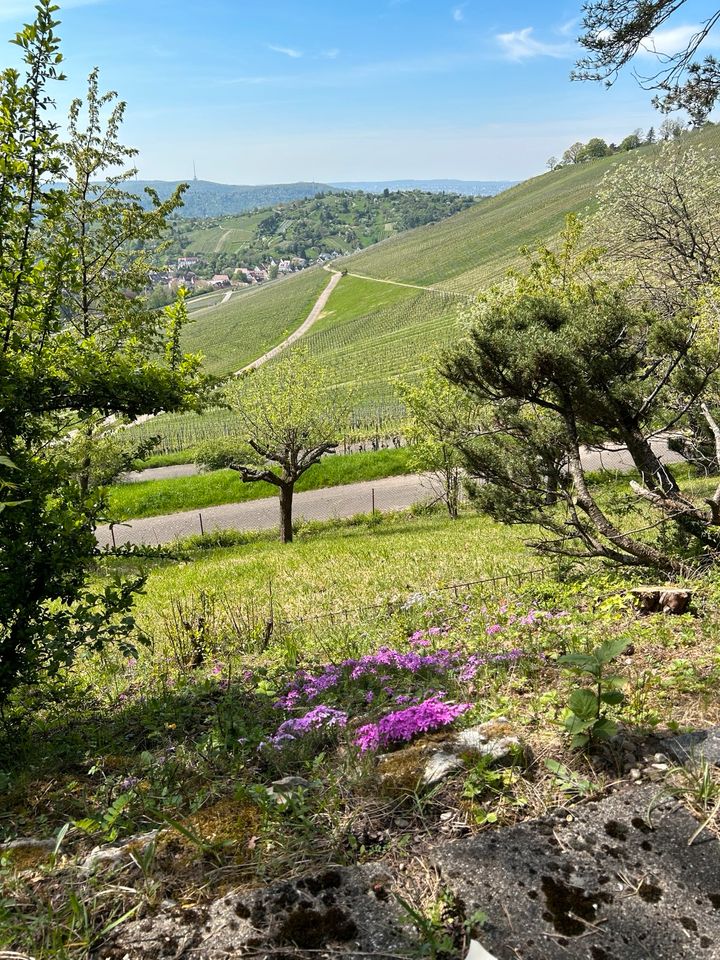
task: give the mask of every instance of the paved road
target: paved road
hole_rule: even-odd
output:
[[[115,527],[115,544],[144,544],[155,545],[172,542],[183,537],[201,532],[201,526],[205,532],[220,529],[255,530],[272,529],[278,525],[278,502],[275,497],[236,504],[229,504],[192,511],[135,520]],[[295,518],[322,520],[370,512],[373,505],[373,490],[375,510],[382,512],[405,509],[416,503],[435,498],[429,480],[417,475],[407,475],[295,494]],[[605,469],[626,472],[634,467],[626,450],[618,446],[608,446],[601,450],[586,450],[582,457],[587,470]],[[666,438],[659,438],[652,444],[656,452],[665,462],[679,462],[682,458],[668,450]],[[113,541],[108,526],[97,529],[98,542],[104,547]]]
[[[279,525],[279,507],[277,497],[236,504],[230,504],[193,511],[130,521],[114,528],[116,544],[142,544],[155,545],[172,542],[180,538],[201,533],[200,514],[204,532],[223,529],[254,530],[274,529]],[[418,502],[434,498],[428,481],[416,474],[353,484],[295,494],[294,515],[296,519],[323,520],[371,512],[375,493],[375,507],[380,513],[405,509]],[[102,547],[112,544],[112,536],[108,527],[104,526],[97,529],[97,540]]]
[[[129,483],[135,483],[154,480],[174,479],[197,475],[201,469],[196,463],[189,463],[143,469],[136,471],[130,471],[122,475],[122,482]]]

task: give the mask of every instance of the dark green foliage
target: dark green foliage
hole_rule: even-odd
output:
[[[596,251],[579,252],[580,225],[571,218],[558,255],[545,248],[531,262],[529,275],[515,278],[512,288],[500,287],[481,297],[468,337],[448,359],[445,374],[486,406],[478,438],[464,445],[469,474],[484,481],[476,492],[478,503],[494,517],[516,523],[539,523],[552,537],[534,544],[544,551],[574,556],[600,556],[626,563],[675,570],[681,566],[680,558],[663,552],[649,539],[627,533],[620,522],[601,508],[586,477],[581,457],[582,446],[611,441],[626,447],[644,482],[634,488],[639,497],[665,512],[684,533],[710,555],[717,551],[720,541],[713,518],[683,495],[672,472],[660,462],[647,438],[675,421],[677,407],[687,408],[697,401],[718,370],[718,346],[706,340],[690,310],[666,316],[641,303],[636,292],[601,279]]]
[[[607,707],[619,707],[625,699],[622,690],[625,681],[620,675],[607,673],[607,666],[624,652],[630,642],[626,638],[608,641],[586,653],[573,653],[559,657],[559,664],[585,679],[592,681],[593,688],[575,688],[569,698],[569,713],[565,723],[566,730],[571,734],[573,747],[582,747],[594,741],[608,739],[616,733],[617,725],[607,714]]]
[[[125,105],[115,103],[115,94],[99,95],[96,72],[91,75],[86,103],[72,103],[67,143],[60,142],[49,86],[59,78],[60,53],[52,4],[41,0],[35,21],[16,38],[24,56],[25,76],[9,69],[0,74],[0,441],[0,456],[13,462],[13,500],[20,502],[0,514],[0,708],[17,684],[33,682],[68,665],[81,647],[97,649],[110,640],[124,641],[132,629],[131,603],[140,582],[136,578],[99,589],[92,585],[91,575],[96,546],[93,527],[103,511],[103,496],[88,479],[87,464],[72,457],[70,438],[89,424],[110,415],[132,418],[143,413],[196,407],[202,381],[196,360],[175,350],[181,319],[176,312],[165,317],[147,309],[140,294],[146,282],[146,263],[127,248],[130,238],[160,236],[180,194],[165,203],[151,196],[152,210],[147,213],[121,186],[128,176],[98,177],[134,155],[116,140]],[[68,184],[62,192],[48,185],[62,179]]]

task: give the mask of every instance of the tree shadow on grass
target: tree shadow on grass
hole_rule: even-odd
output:
[[[27,690],[22,711],[0,737],[0,837],[51,836],[70,821],[101,816],[118,796],[128,794],[127,831],[145,828],[153,821],[162,822],[166,808],[178,816],[198,805],[198,790],[218,791],[241,777],[254,774],[262,781],[264,768],[254,746],[279,724],[273,696],[259,694],[246,684],[204,679],[195,681],[190,676],[182,684],[132,691],[106,706],[85,689],[64,687],[63,691]],[[31,713],[34,700],[39,706]]]

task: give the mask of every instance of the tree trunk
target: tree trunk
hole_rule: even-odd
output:
[[[285,482],[280,485],[280,534],[282,543],[292,543],[293,537],[292,509],[294,488],[294,481],[290,482]]]
[[[653,450],[651,445],[639,429],[621,429],[622,436],[635,465],[641,475],[644,486],[653,491],[658,490],[667,495],[675,495],[679,493],[679,487],[672,473],[660,460]]]

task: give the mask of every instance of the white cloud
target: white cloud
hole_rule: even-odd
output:
[[[294,59],[301,58],[303,55],[302,51],[292,48],[269,44],[268,47],[271,51],[281,54]]]
[[[496,39],[502,50],[504,56],[508,59],[518,61],[538,57],[564,58],[573,55],[573,45],[567,42],[557,43],[550,43],[539,40],[534,37],[534,27],[527,27],[520,30],[496,35]]]
[[[453,20],[457,22],[462,22],[465,18],[464,10],[468,3],[465,3],[460,5],[453,8],[452,13]]]
[[[702,31],[701,24],[689,24],[687,25],[658,30],[642,41],[639,52],[640,55],[650,56],[654,55],[671,56],[685,49],[693,38]]]
[[[35,8],[35,0],[3,0],[0,4],[0,21],[18,21],[18,25],[21,20],[25,22],[34,18]],[[98,5],[106,0],[64,0],[62,8],[59,12],[60,18],[63,12],[75,8]]]
[[[324,59],[333,60],[337,59],[340,53],[340,50],[336,48],[333,48],[322,51],[321,56]]]
[[[573,35],[579,23],[579,17],[574,17],[560,25],[557,29],[557,33],[562,36],[567,37]]]

